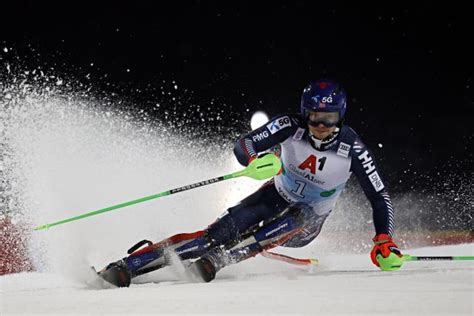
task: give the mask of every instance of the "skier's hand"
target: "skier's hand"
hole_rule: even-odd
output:
[[[275,155],[274,153],[270,152],[265,152],[263,153],[262,153],[257,156],[255,156],[251,157],[248,164],[249,164],[253,161],[257,159],[259,159],[269,154],[274,155]],[[281,174],[283,169],[281,168],[279,172],[276,174],[279,175]],[[278,155],[277,157],[279,157]]]
[[[371,259],[374,265],[380,266],[376,258],[377,255],[380,254],[385,258],[386,258],[392,253],[396,254],[397,256],[402,257],[401,252],[396,244],[389,235],[385,234],[378,234],[373,238],[374,246],[371,252]]]

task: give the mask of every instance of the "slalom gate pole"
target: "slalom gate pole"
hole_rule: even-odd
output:
[[[245,169],[233,173],[199,182],[173,189],[156,194],[125,202],[97,210],[86,213],[73,217],[39,226],[33,229],[36,231],[48,229],[51,227],[82,219],[88,217],[100,214],[121,208],[166,196],[193,189],[211,184],[230,179],[245,176],[258,180],[263,180],[272,177],[280,171],[281,167],[281,162],[278,157],[272,154],[268,154],[260,158],[253,160]]]

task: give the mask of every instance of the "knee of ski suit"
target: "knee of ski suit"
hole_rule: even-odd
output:
[[[295,203],[290,206],[288,214],[290,216],[294,216],[298,223],[301,228],[301,231],[280,246],[286,247],[297,248],[305,246],[314,240],[319,234],[321,230],[323,224],[329,213],[323,215],[319,215],[314,208],[306,204],[302,203]]]
[[[267,183],[258,190],[234,206],[229,208],[223,215],[207,228],[208,235],[215,241],[215,244],[224,245],[239,241],[242,235],[247,233],[258,227],[259,223],[263,221],[267,223],[276,218],[284,209],[288,207],[288,203],[280,197],[274,187],[273,183]]]
[[[238,240],[240,235],[238,228],[234,220],[230,214],[227,211],[225,214],[214,222],[206,229],[206,233],[207,237],[211,240],[214,245],[224,245],[235,240]]]

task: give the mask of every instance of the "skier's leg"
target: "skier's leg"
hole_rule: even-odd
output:
[[[208,282],[213,279],[217,271],[230,264],[237,263],[246,259],[254,256],[265,250],[278,246],[291,247],[302,247],[314,240],[321,230],[323,223],[329,214],[319,215],[314,212],[313,208],[306,205],[298,203],[290,206],[279,214],[269,222],[247,234],[245,238],[231,248],[221,247],[215,247],[205,254],[195,263],[196,269],[201,275],[204,281]]]
[[[272,182],[268,182],[257,191],[227,211],[224,215],[209,226],[206,230],[188,234],[179,234],[166,239],[160,242],[135,251],[125,258],[110,264],[99,273],[104,276],[111,275],[110,279],[124,279],[129,284],[131,278],[160,268],[169,264],[166,254],[173,250],[182,260],[198,258],[213,248],[220,246],[230,247],[240,242],[245,237],[241,234],[257,227],[260,222],[267,222],[286,207],[288,203],[281,198],[276,191]],[[127,277],[117,278],[117,274],[125,274]]]
[[[279,246],[294,248],[299,248],[307,245],[311,242],[318,236],[321,231],[322,227],[330,212],[320,215],[315,212],[313,208],[309,207],[303,209],[303,211],[300,215],[304,224],[303,225],[299,232],[281,244]]]
[[[183,233],[172,236],[160,242],[148,246],[142,249],[133,252],[128,257],[124,259],[133,276],[137,276],[160,268],[168,264],[168,255],[171,251],[177,253],[182,260],[197,257],[209,249],[210,244],[205,235],[206,231],[198,231],[193,233]]]
[[[252,231],[256,228],[263,222],[267,223],[289,206],[289,203],[282,199],[275,188],[273,181],[269,181],[258,190],[243,200],[233,207],[229,208],[223,215],[206,229],[208,235],[215,245],[224,245],[235,244],[241,241],[246,232]]]
[[[238,243],[242,238],[242,233],[251,230],[253,226],[257,226],[260,221],[268,221],[277,216],[278,212],[284,209],[289,204],[279,197],[271,182],[267,185],[265,185],[257,191],[243,200],[237,205],[227,210],[224,215],[211,224],[206,230],[188,234],[178,234],[163,241],[132,253],[126,260],[127,264],[132,271],[137,271],[136,275],[141,274],[140,271],[148,272],[147,269],[157,266],[160,267],[166,264],[166,256],[163,256],[163,252],[168,252],[173,251],[183,260],[198,258],[212,248],[220,245],[229,246]]]
[[[121,286],[128,286],[131,279],[139,275],[153,271],[163,267],[169,264],[167,254],[173,251],[177,253],[183,252],[182,260],[192,257],[198,257],[208,250],[210,244],[205,236],[205,231],[198,231],[193,233],[187,233],[177,234],[154,244],[145,240],[138,243],[128,250],[129,256],[108,265],[99,273],[102,277],[111,283]],[[137,249],[146,243],[150,245],[141,249]]]

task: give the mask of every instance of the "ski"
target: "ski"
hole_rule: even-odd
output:
[[[86,284],[90,287],[94,289],[112,289],[117,288],[117,286],[105,280],[96,270],[94,266],[91,266],[89,270],[89,275]]]
[[[318,259],[312,258],[296,258],[281,254],[264,250],[264,251],[260,252],[263,257],[288,263],[296,265],[306,265],[304,266],[318,265],[319,263]]]

